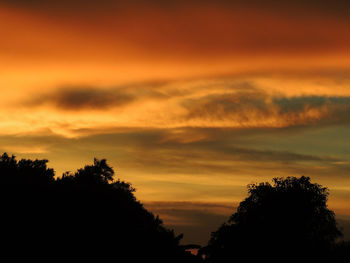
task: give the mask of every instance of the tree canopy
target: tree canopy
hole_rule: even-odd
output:
[[[301,177],[273,178],[273,185],[268,182],[248,185],[248,197],[240,203],[236,213],[216,231],[212,233],[208,246],[202,250],[207,262],[231,262],[235,260],[247,262],[258,260],[266,260],[276,262],[298,262],[306,260],[313,262],[330,257],[334,248],[336,240],[340,237],[341,233],[337,225],[334,212],[328,209],[327,202],[329,192],[327,188],[311,182],[309,177]]]
[[[184,249],[179,243],[182,236],[176,236],[174,231],[166,228],[160,219],[145,209],[143,205],[136,199],[133,193],[135,190],[130,183],[114,179],[114,170],[107,163],[105,159],[94,159],[94,163],[78,170],[74,173],[67,172],[60,178],[55,178],[53,170],[47,167],[47,160],[16,160],[15,156],[10,156],[5,153],[0,158],[0,196],[3,221],[2,226],[2,238],[6,245],[6,250],[14,252],[12,256],[23,254],[28,259],[31,254],[35,259],[45,258],[49,261],[59,258],[63,260],[89,260],[125,262],[196,262],[197,259]]]
[[[174,231],[165,227],[159,217],[146,210],[134,195],[135,190],[130,183],[115,178],[114,169],[110,167],[105,159],[94,159],[93,164],[85,166],[75,172],[66,172],[60,177],[56,177],[53,169],[47,167],[48,160],[17,159],[5,153],[0,157],[0,194],[2,254],[9,253],[13,260],[18,256],[23,256],[27,261],[31,259],[50,261],[58,259],[68,261],[87,261],[146,262],[188,263],[202,262],[202,255],[208,263],[265,261],[273,262],[344,262],[350,259],[350,243],[337,243],[341,233],[336,222],[334,213],[327,206],[329,192],[327,188],[313,182],[307,177],[274,178],[272,184],[268,182],[248,185],[248,196],[240,204],[237,210],[217,231],[213,232],[208,245],[200,250],[197,258],[185,250],[194,246],[180,246],[182,235],[176,236]]]

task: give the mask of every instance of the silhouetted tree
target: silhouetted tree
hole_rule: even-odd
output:
[[[46,185],[54,181],[54,170],[47,168],[47,164],[48,160],[31,160],[23,159],[19,161],[16,160],[15,156],[10,156],[5,152],[0,158],[0,180],[2,184],[25,184]]]
[[[337,238],[342,235],[337,226],[334,213],[327,208],[328,189],[318,184],[311,183],[309,178],[303,176],[299,178],[291,177],[273,179],[273,184],[267,183],[254,184],[248,185],[249,196],[241,202],[236,212],[230,218],[228,222],[223,224],[217,231],[213,232],[208,245],[200,252],[206,256],[206,262],[214,262],[218,263],[225,262],[249,262],[259,260],[267,260],[267,262],[313,262],[329,260],[335,247]]]
[[[2,219],[1,228],[1,237],[3,245],[1,251],[12,251],[11,258],[22,254],[27,261],[31,258],[44,259],[49,262],[54,259],[83,261],[92,260],[99,262],[107,261],[124,262],[198,262],[199,258],[194,257],[179,244],[182,235],[176,236],[173,230],[166,229],[161,220],[146,210],[133,194],[135,190],[130,184],[119,180],[114,180],[114,171],[107,163],[105,159],[100,160],[94,159],[93,165],[88,165],[74,173],[67,172],[60,178],[54,179],[54,171],[46,166],[48,160],[16,160],[15,156],[9,156],[5,153],[0,158],[0,203]]]

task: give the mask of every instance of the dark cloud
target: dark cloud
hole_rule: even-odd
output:
[[[109,49],[108,58],[118,55],[121,43],[125,43],[128,47],[137,47],[134,51],[151,58],[178,59],[188,59],[192,57],[206,59],[210,57],[222,57],[261,54],[302,54],[349,51],[349,28],[348,23],[343,23],[346,18],[339,19],[340,13],[349,8],[348,4],[339,1],[339,6],[332,1],[305,3],[310,1],[212,1],[206,0],[176,1],[144,0],[122,1],[105,0],[101,1],[84,1],[80,0],[50,1],[36,0],[34,1],[5,1],[5,3],[27,9],[39,10],[46,19],[42,23],[56,23],[66,27],[67,32],[79,32],[80,36],[86,38],[78,48],[74,49],[69,53],[70,57],[81,53],[85,57],[91,56],[91,49],[96,54],[105,50]],[[59,48],[49,51],[55,53],[66,45],[72,39],[62,39]],[[338,15],[328,20],[324,18],[324,13]],[[100,42],[102,46],[101,50],[95,46],[95,42]],[[44,48],[37,48],[37,52],[42,54]],[[33,45],[33,50],[39,45]]]
[[[187,119],[205,119],[211,121],[220,121],[229,120],[254,126],[254,123],[270,118],[277,122],[282,123],[282,126],[287,126],[325,124],[350,124],[350,97],[305,96],[293,97],[272,96],[262,91],[240,91],[235,93],[221,94],[210,95],[195,99],[190,99],[183,102],[183,106],[188,110]]]
[[[88,86],[62,86],[52,92],[37,94],[33,96],[29,99],[23,102],[24,106],[39,106],[45,104],[51,105],[63,110],[82,110],[86,109],[103,110],[114,108],[122,107],[137,100],[144,99],[151,99],[158,100],[171,98],[170,97],[174,95],[161,89],[168,82],[162,81],[155,82],[139,83],[110,87]]]
[[[287,171],[291,174],[315,174],[315,170],[311,167],[329,167],[328,173],[336,168],[341,169],[344,165],[335,163],[344,161],[342,157],[334,156],[329,156],[324,152],[312,154],[304,153],[304,149],[287,148],[283,150],[277,150],[266,141],[262,146],[260,141],[260,145],[254,145],[254,141],[249,143],[249,138],[255,138],[257,134],[261,135],[261,131],[256,130],[254,134],[245,135],[240,131],[221,129],[179,130],[175,129],[141,130],[136,129],[122,132],[91,136],[79,139],[79,145],[83,145],[87,149],[92,148],[98,151],[107,151],[113,156],[117,151],[120,155],[119,160],[121,164],[129,169],[142,170],[144,174],[171,175],[175,174],[192,175],[196,174],[208,176],[215,174],[225,174],[229,175],[240,174],[249,174],[251,170],[258,169],[259,173],[272,174],[276,172],[283,172]],[[173,133],[178,134],[180,131],[184,137],[200,136],[204,135],[202,140],[190,142],[183,142],[183,140],[173,139]],[[345,168],[340,174],[348,173]],[[318,171],[323,174],[325,169]]]
[[[256,111],[261,117],[268,116],[270,112],[269,106],[266,101],[267,95],[261,91],[251,91],[247,92],[241,91],[236,93],[210,95],[197,99],[191,99],[184,101],[183,105],[188,109],[188,113],[187,118],[191,119],[196,118],[201,118],[213,120],[237,119],[239,121],[245,121],[249,120],[249,115],[252,111]]]
[[[146,5],[156,5],[162,7],[173,7],[181,5],[200,4],[205,4],[213,1],[207,0],[157,0],[127,0],[129,1],[121,0],[48,0],[1,0],[0,3],[4,3],[14,5],[28,7],[34,7],[38,8],[43,7],[74,7],[78,6],[81,8],[94,6],[92,7],[105,7],[131,5],[131,6],[139,4]],[[234,7],[241,6],[256,7],[270,9],[292,8],[321,10],[343,12],[348,11],[345,9],[350,7],[349,1],[343,0],[310,0],[306,1],[300,0],[267,0],[263,1],[257,0],[219,0],[215,1],[215,5],[227,7]]]
[[[49,152],[74,152],[76,156],[89,155],[92,159],[95,153],[99,156],[113,158],[129,169],[141,170],[145,173],[156,174],[199,174],[203,175],[218,174],[247,174],[247,170],[257,169],[262,173],[270,174],[274,171],[289,171],[293,174],[299,174],[303,172],[307,174],[326,174],[337,170],[339,175],[348,174],[349,166],[346,162],[346,157],[349,153],[332,134],[327,134],[323,136],[317,135],[319,140],[327,141],[337,149],[330,153],[328,144],[324,145],[317,144],[319,148],[312,151],[313,145],[310,140],[305,142],[301,145],[290,130],[256,129],[252,130],[248,129],[200,128],[162,129],[137,128],[99,127],[95,129],[72,130],[72,134],[80,134],[81,138],[65,138],[52,134],[37,136],[6,136],[0,139],[3,145],[11,146],[15,149],[22,145],[28,148],[32,145],[39,145],[45,148]],[[293,140],[290,145],[281,145],[280,140],[276,142],[280,138],[287,141]],[[341,137],[346,140],[348,136],[344,133]],[[324,167],[319,170],[311,166]],[[309,134],[307,138],[312,139],[313,134]],[[306,132],[299,129],[298,134]]]
[[[350,107],[350,97],[337,97],[315,96],[302,96],[300,97],[293,97],[289,98],[285,97],[274,98],[273,102],[280,108],[280,113],[289,112],[303,112],[307,108],[312,108],[316,109],[324,106],[328,106],[332,108],[341,108],[346,107],[344,108]]]
[[[100,89],[92,87],[68,87],[59,89],[53,93],[45,95],[39,95],[24,104],[28,105],[33,106],[45,104],[53,105],[58,108],[64,110],[81,110],[85,109],[104,110],[110,108],[117,107],[121,107],[135,100],[134,96],[130,94],[121,92],[122,91],[116,90]]]
[[[336,171],[338,177],[348,176],[349,166],[343,156],[329,155],[323,148],[316,154],[305,153],[305,148],[288,148],[277,150],[269,144],[273,137],[287,136],[286,140],[291,137],[285,134],[260,130],[242,132],[241,130],[223,129],[138,129],[132,128],[126,129],[111,128],[106,130],[88,131],[80,138],[65,138],[51,133],[32,136],[0,136],[0,142],[4,147],[2,149],[13,153],[22,148],[26,150],[34,146],[39,146],[46,150],[46,155],[51,161],[59,157],[64,160],[62,166],[66,169],[72,169],[77,167],[67,167],[66,160],[61,156],[67,156],[68,161],[73,154],[75,159],[84,158],[88,160],[94,157],[106,158],[117,161],[118,168],[122,168],[125,172],[136,171],[142,171],[145,175],[150,174],[163,176],[176,174],[209,176],[213,174],[224,174],[232,176],[236,174],[248,174],[256,170],[261,174],[273,176],[274,172],[287,172],[294,175],[328,175]],[[201,137],[205,139],[189,142],[184,142],[178,138],[174,139],[172,134],[178,134],[180,131],[184,137]],[[254,141],[257,135],[262,136]],[[193,186],[189,184],[189,188],[193,190]],[[59,169],[58,176],[63,171]],[[342,153],[346,155],[349,151]],[[261,144],[262,139],[265,143]]]
[[[280,115],[292,115],[297,116],[302,114],[307,111],[317,110],[324,111],[323,116],[315,123],[324,124],[350,124],[350,97],[338,97],[316,96],[300,96],[302,97],[282,98],[274,98],[273,103],[278,107]]]
[[[129,145],[129,150],[135,149],[135,154],[146,151],[153,154],[147,155],[143,155],[143,163],[146,159],[153,160],[154,164],[167,163],[166,167],[171,167],[171,162],[177,165],[180,163],[185,166],[187,162],[195,166],[197,160],[205,159],[236,160],[248,160],[260,162],[295,162],[299,161],[312,162],[332,162],[343,161],[342,159],[326,156],[303,154],[288,151],[260,149],[246,147],[242,146],[248,142],[245,138],[254,137],[258,134],[263,136],[263,134],[275,133],[257,129],[253,132],[248,130],[247,132],[231,129],[195,129],[191,128],[181,129],[122,129],[119,133],[117,128],[108,131],[108,134],[95,135],[80,139],[88,142],[92,140],[104,144],[108,142],[112,142],[122,147]],[[203,138],[202,140],[195,140],[191,142],[186,142],[186,136],[190,137],[195,136]],[[178,134],[182,132],[183,139],[174,138],[172,134]],[[206,165],[202,162],[201,165]]]
[[[4,3],[11,6],[29,8],[39,10],[56,12],[65,11],[69,11],[67,10],[76,11],[93,10],[93,8],[109,7],[113,6],[114,1],[110,0],[47,0],[1,0],[0,3]]]
[[[312,161],[327,162],[331,162],[340,161],[339,159],[330,157],[324,157],[304,154],[300,154],[286,151],[281,151],[261,150],[230,147],[218,147],[216,150],[229,155],[233,156],[237,156],[237,158],[242,160],[263,161],[289,162],[304,161]]]

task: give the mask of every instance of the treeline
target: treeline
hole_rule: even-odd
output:
[[[93,165],[87,165],[73,173],[67,172],[61,177],[55,177],[54,170],[47,167],[47,160],[19,160],[4,153],[0,158],[1,238],[1,255],[13,259],[31,260],[51,262],[58,260],[72,261],[113,262],[211,262],[215,263],[232,262],[252,262],[266,260],[270,262],[346,262],[349,258],[349,245],[341,240],[342,234],[336,222],[334,213],[327,208],[328,189],[310,182],[310,178],[304,177],[297,178],[293,177],[274,179],[274,184],[265,183],[248,186],[249,195],[239,206],[237,212],[213,234],[208,245],[200,249],[196,257],[187,250],[191,247],[180,245],[182,235],[176,236],[174,231],[165,227],[160,219],[147,210],[134,196],[135,189],[128,183],[114,178],[114,171],[105,160],[94,159]]]
[[[18,160],[13,156],[9,156],[5,153],[0,158],[0,178],[2,227],[1,236],[4,245],[2,251],[7,253],[11,252],[11,257],[19,257],[45,260],[50,262],[58,259],[68,261],[121,262],[196,262],[196,258],[189,253],[179,243],[182,236],[176,236],[174,232],[165,227],[160,219],[145,209],[133,194],[134,190],[129,183],[114,179],[114,171],[105,160],[95,159],[93,164],[78,170],[74,173],[67,172],[60,178],[55,178],[53,170],[47,167],[47,160]]]

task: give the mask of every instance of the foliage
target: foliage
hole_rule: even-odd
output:
[[[173,230],[167,229],[159,218],[146,210],[133,194],[135,190],[130,183],[114,179],[114,170],[107,163],[105,159],[94,159],[93,165],[87,165],[73,173],[67,172],[60,178],[54,178],[54,171],[46,166],[48,160],[16,160],[15,156],[9,156],[5,153],[0,158],[0,181],[1,205],[3,218],[2,229],[2,238],[7,245],[7,251],[19,251],[27,257],[32,254],[36,259],[44,258],[48,259],[52,258],[64,260],[95,261],[138,262],[144,261],[157,262],[197,262],[195,257],[185,250],[179,243],[182,235],[176,236]]]
[[[94,159],[93,165],[87,165],[73,173],[65,172],[60,178],[56,178],[53,169],[47,167],[48,160],[32,160],[24,159],[17,161],[16,157],[4,153],[0,158],[0,204],[2,219],[1,228],[2,252],[10,252],[12,257],[23,255],[27,262],[31,257],[37,260],[93,261],[140,262],[146,261],[155,262],[202,262],[202,255],[208,263],[265,261],[272,262],[345,262],[350,259],[350,243],[337,242],[341,234],[336,223],[334,213],[326,207],[329,193],[327,188],[311,182],[309,177],[299,177],[275,178],[272,183],[248,184],[248,197],[241,202],[236,212],[217,231],[213,232],[208,245],[200,250],[198,257],[192,256],[180,242],[182,235],[176,236],[173,230],[167,229],[159,218],[150,213],[134,196],[135,190],[130,183],[114,178],[114,171],[105,160]]]
[[[23,159],[19,161],[16,160],[15,156],[10,156],[5,152],[0,158],[0,179],[2,183],[13,184],[27,184],[46,185],[54,181],[54,170],[47,167],[48,160],[31,160]]]
[[[337,238],[341,237],[341,233],[337,226],[334,213],[327,208],[328,189],[319,185],[310,182],[310,178],[303,176],[299,178],[291,177],[273,179],[273,184],[267,183],[254,184],[248,185],[249,196],[241,202],[236,212],[230,217],[229,221],[221,226],[212,236],[207,247],[202,250],[207,262],[228,262],[236,260],[262,260],[286,262],[287,261],[299,261],[308,260],[312,262],[330,257],[335,246]]]

